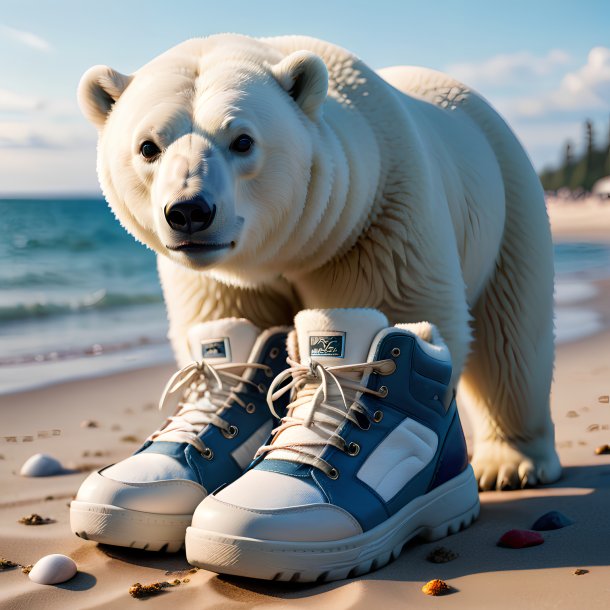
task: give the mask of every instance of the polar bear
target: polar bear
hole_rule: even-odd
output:
[[[83,76],[78,93],[81,109],[99,131],[97,172],[106,198],[125,229],[158,253],[158,265],[170,322],[170,338],[181,366],[189,360],[185,331],[197,321],[241,315],[263,327],[289,322],[300,308],[371,307],[380,309],[394,322],[429,320],[437,325],[451,350],[460,403],[474,413],[475,443],[472,461],[481,489],[504,489],[554,481],[561,475],[548,402],[554,359],[552,242],[541,186],[532,165],[512,132],[486,101],[463,84],[442,73],[417,67],[392,67],[376,73],[350,52],[324,41],[298,36],[255,39],[240,35],[225,34],[184,41],[129,76],[105,66],[94,66]]]

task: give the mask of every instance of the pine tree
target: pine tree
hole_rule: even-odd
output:
[[[568,187],[572,190],[581,189],[590,191],[597,180],[610,174],[610,128],[608,135],[608,140],[605,145],[598,149],[595,145],[594,123],[588,119],[585,123],[585,143],[584,152],[580,155],[574,155],[572,142],[564,143],[564,150],[561,164],[556,168],[546,168],[541,172],[540,177],[543,187],[547,190],[558,190],[563,187]]]
[[[604,176],[610,176],[610,121],[608,121],[608,141],[606,144],[606,158],[604,162]]]
[[[569,187],[573,190],[581,188],[587,188],[589,180],[593,150],[594,135],[593,130],[593,126],[591,120],[587,119],[585,123],[585,128],[586,146],[585,153],[576,164],[570,180],[568,183]]]

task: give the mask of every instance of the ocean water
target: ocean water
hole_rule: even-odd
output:
[[[103,199],[33,200],[0,200],[0,394],[81,376],[100,375],[117,370],[173,360],[166,337],[167,324],[154,253],[135,241],[120,225]]]
[[[102,375],[112,371],[172,361],[172,354],[166,339],[167,322],[153,253],[133,239],[119,224],[102,199],[6,199],[0,201],[0,394],[84,376]],[[591,279],[610,273],[610,248],[604,245],[586,244],[559,244],[555,250],[558,310],[558,340],[571,340],[600,329],[596,313],[580,306],[592,295]]]

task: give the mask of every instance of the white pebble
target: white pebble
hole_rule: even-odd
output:
[[[77,565],[70,557],[59,554],[52,554],[43,557],[34,565],[29,574],[29,578],[36,583],[49,585],[62,583],[74,577],[77,572]]]
[[[61,463],[55,458],[48,454],[39,453],[28,458],[21,468],[20,472],[21,476],[36,477],[52,476],[53,475],[62,474],[65,470]]]

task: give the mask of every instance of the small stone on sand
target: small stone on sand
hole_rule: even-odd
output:
[[[600,446],[595,449],[595,454],[597,455],[610,454],[610,445],[606,444]]]
[[[48,518],[44,518],[39,515],[34,513],[28,516],[25,516],[19,519],[17,522],[26,525],[43,525],[52,523],[56,522],[52,519]]]
[[[587,431],[591,432],[596,431],[598,431],[600,428],[599,424],[595,424],[592,424],[587,427]]]
[[[120,441],[124,442],[135,443],[139,442],[137,437],[134,435],[127,435],[120,438]]]
[[[59,554],[52,554],[41,558],[32,568],[29,573],[29,578],[34,582],[47,585],[63,583],[75,576],[77,572],[77,568],[76,564],[70,557]]]
[[[451,550],[441,546],[436,548],[427,555],[426,559],[433,563],[445,563],[456,559],[459,555]]]
[[[600,397],[599,395],[598,402],[601,403],[610,403],[610,396],[608,395],[601,395]]]
[[[438,579],[434,579],[425,584],[422,588],[422,592],[427,595],[436,596],[443,595],[449,592],[451,588],[443,581]]]
[[[515,529],[507,531],[498,541],[496,545],[507,548],[519,549],[543,544],[544,540],[542,536],[536,532],[525,530],[520,530]]]
[[[93,420],[84,420],[80,423],[81,428],[97,428],[99,427],[99,423]]]
[[[589,570],[583,569],[575,569],[573,573],[576,575],[581,575],[586,574],[590,571]]]
[[[579,415],[576,411],[572,410],[571,410],[567,412],[566,416],[570,418],[580,417],[579,416]]]
[[[36,477],[52,476],[54,475],[63,474],[65,470],[61,463],[51,455],[43,453],[39,453],[32,456],[25,462],[21,468],[20,473],[21,476]]]
[[[559,511],[550,511],[538,518],[532,526],[532,530],[543,531],[559,529],[570,525],[574,523],[573,521]]]
[[[0,570],[12,569],[13,568],[18,567],[19,564],[15,563],[10,560],[2,558],[0,558]]]

